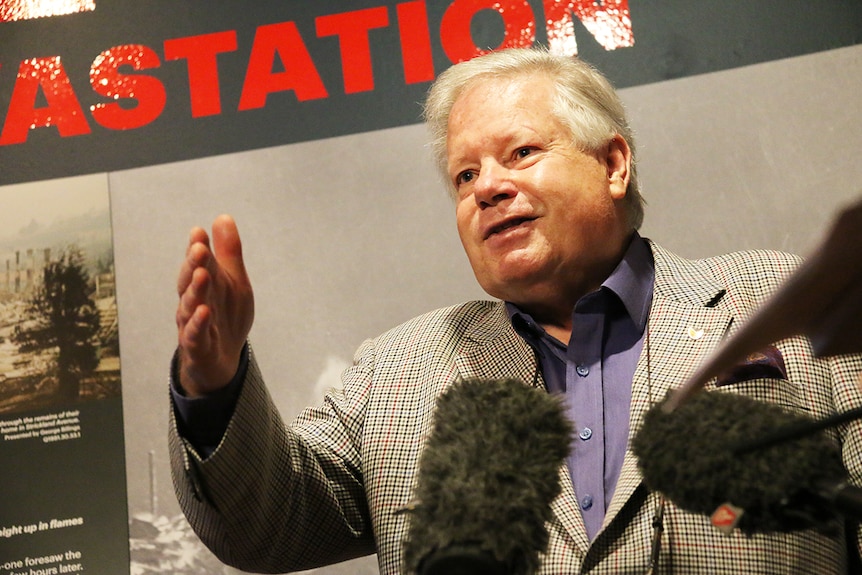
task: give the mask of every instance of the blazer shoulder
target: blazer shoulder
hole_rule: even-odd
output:
[[[775,292],[796,270],[803,261],[798,255],[776,250],[757,249],[732,252],[710,257],[695,259],[684,258],[651,242],[655,264],[656,278],[655,290],[657,295],[708,307],[721,307],[736,316],[746,316]]]
[[[702,266],[717,278],[720,278],[727,286],[740,285],[776,286],[784,281],[795,272],[803,260],[800,256],[776,250],[759,249],[733,252],[700,260]]]
[[[494,336],[500,333],[500,328],[509,322],[504,303],[499,301],[483,300],[474,300],[433,310],[413,318],[383,333],[372,340],[379,348],[393,345],[400,346],[406,341],[425,341],[429,339],[444,342],[450,339],[459,339],[463,337],[470,339],[481,339]]]
[[[764,288],[769,292],[789,277],[803,261],[800,256],[776,250],[761,249],[738,251],[704,258],[694,259],[685,258],[663,248],[654,242],[650,242],[656,268],[657,284],[692,286],[702,284],[709,284],[711,289],[729,291],[740,288],[753,287],[757,289]]]

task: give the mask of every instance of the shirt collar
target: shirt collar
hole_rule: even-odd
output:
[[[647,242],[635,231],[624,256],[615,269],[602,284],[602,288],[612,291],[621,301],[632,320],[641,332],[645,327],[652,298],[655,273],[652,254]],[[528,315],[511,302],[506,302],[507,313],[517,330],[523,328],[536,334],[544,333],[543,329]]]
[[[655,274],[651,250],[646,241],[635,231],[628,248],[622,260],[602,285],[616,294],[625,307],[629,315],[641,332],[645,327],[652,299]]]

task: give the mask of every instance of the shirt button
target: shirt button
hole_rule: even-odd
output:
[[[591,429],[587,427],[585,427],[580,431],[579,435],[580,439],[585,440],[583,441],[589,440],[592,436],[593,433]]]
[[[591,495],[587,495],[582,498],[581,502],[581,506],[583,510],[587,510],[591,508],[593,503],[593,499]]]
[[[583,365],[579,365],[576,367],[576,371],[579,376],[584,377],[588,375],[590,371],[588,366]]]

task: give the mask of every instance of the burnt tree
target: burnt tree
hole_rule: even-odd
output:
[[[81,378],[93,372],[99,363],[97,335],[100,325],[100,314],[91,296],[92,288],[89,275],[84,266],[81,251],[71,248],[56,261],[48,263],[44,269],[44,281],[27,303],[28,320],[17,326],[12,337],[21,353],[53,353],[59,394],[62,398],[73,400],[78,398]]]

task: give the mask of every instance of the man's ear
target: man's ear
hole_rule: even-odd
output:
[[[612,138],[608,144],[605,158],[607,169],[607,174],[612,197],[616,200],[620,200],[625,197],[630,179],[632,154],[629,145],[621,135],[617,134]]]

